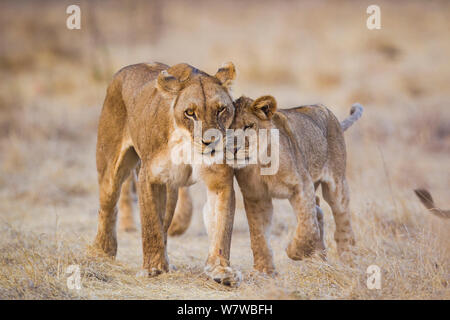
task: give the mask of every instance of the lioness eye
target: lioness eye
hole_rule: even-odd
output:
[[[185,115],[189,117],[194,117],[195,119],[195,113],[193,109],[188,109],[185,111]]]
[[[252,124],[246,125],[244,127],[244,131],[248,129],[250,129],[254,127],[254,126],[253,122]]]

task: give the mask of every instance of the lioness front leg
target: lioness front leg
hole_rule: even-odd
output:
[[[205,272],[210,278],[219,283],[230,286],[238,286],[242,279],[241,272],[234,270],[230,267],[230,250],[235,208],[235,195],[233,185],[233,174],[231,168],[225,167],[227,171],[222,173],[215,172],[211,172],[204,175],[204,181],[206,182],[208,190],[207,194],[208,198],[203,211],[204,221],[207,229],[209,240],[209,252],[205,268]],[[220,173],[221,177],[217,177]]]
[[[300,260],[311,255],[315,250],[317,248],[323,248],[323,242],[321,244],[319,223],[317,219],[316,205],[313,184],[311,183],[305,183],[304,187],[298,186],[293,195],[289,200],[297,217],[297,226],[293,237],[286,250],[289,257],[294,260]]]
[[[166,186],[162,184],[154,184],[150,183],[149,178],[151,173],[144,166],[139,173],[139,180],[138,189],[141,223],[142,229],[143,267],[150,277],[169,271],[169,266],[166,248],[166,238],[164,232],[164,219],[166,208]]]
[[[250,231],[251,241],[251,246],[253,254],[254,265],[254,269],[260,272],[271,275],[276,274],[273,260],[273,256],[269,241],[270,235],[270,229],[272,221],[273,207],[271,198],[254,200],[246,199],[244,195],[244,204]]]

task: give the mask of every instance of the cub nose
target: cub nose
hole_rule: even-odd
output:
[[[214,143],[218,142],[220,140],[214,137],[213,137],[209,139],[202,139],[202,142],[205,146],[214,145]]]
[[[212,139],[210,140],[202,140],[202,142],[205,146],[209,146],[213,141]]]

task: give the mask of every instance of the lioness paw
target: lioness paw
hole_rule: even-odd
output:
[[[136,277],[139,278],[155,277],[161,274],[169,272],[163,268],[158,268],[152,267],[154,268],[140,270],[140,271],[136,273]]]
[[[217,282],[217,283],[232,287],[238,287],[242,280],[242,275],[240,271],[234,270],[230,267],[224,267],[219,265],[217,266],[205,266],[205,272],[207,276]]]

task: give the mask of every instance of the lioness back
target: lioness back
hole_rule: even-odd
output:
[[[108,94],[113,93],[120,95],[120,96],[127,107],[131,106],[134,99],[138,92],[140,92],[145,85],[156,79],[161,71],[169,68],[169,66],[162,63],[155,62],[153,63],[141,63],[127,66],[119,70],[114,76],[108,88]]]

